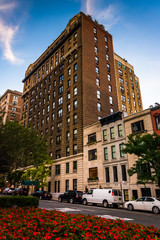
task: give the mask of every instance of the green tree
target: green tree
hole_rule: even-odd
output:
[[[28,166],[32,166],[40,170],[40,165],[44,170],[46,165],[51,164],[51,159],[49,155],[48,154],[48,150],[46,141],[43,137],[39,136],[35,130],[33,128],[29,127],[25,127],[17,122],[11,122],[7,121],[4,125],[1,120],[0,127],[0,173],[7,173],[12,172],[20,168],[24,168]],[[45,174],[49,174],[49,170],[48,173],[45,169]]]
[[[144,184],[151,181],[156,183],[160,188],[160,136],[154,133],[155,134],[136,135],[132,135],[132,134],[128,136],[128,143],[125,144],[125,148],[123,152],[136,155],[138,158],[134,165],[128,171],[129,175],[131,176],[136,173],[137,173],[138,183],[144,183]]]
[[[17,187],[18,184],[19,186],[21,182],[21,178],[24,173],[24,171],[22,170],[16,170],[12,172],[10,172],[8,173],[7,178],[7,179],[10,184],[10,185],[14,185],[14,187]]]

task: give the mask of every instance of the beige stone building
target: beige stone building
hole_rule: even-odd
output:
[[[142,100],[141,95],[139,79],[135,74],[134,72],[134,68],[131,64],[127,62],[127,60],[122,58],[115,53],[114,55],[115,63],[115,68],[116,82],[117,88],[118,102],[118,106],[119,110],[127,112],[129,114],[127,115],[132,114],[140,111],[143,110]]]
[[[128,116],[124,118],[124,124],[126,135],[127,136],[130,134],[142,134],[146,133],[153,134],[153,125],[151,115],[151,111],[149,108],[138,113]],[[130,183],[129,181],[130,189],[129,198],[131,199],[133,195],[135,198],[143,196],[154,196],[152,197],[159,196],[160,194],[160,190],[156,184],[149,183],[144,185],[142,184],[137,184],[137,174],[134,174],[134,175],[130,177]],[[135,162],[137,158],[136,156],[132,154],[133,155],[128,154],[128,166],[129,168],[132,167]]]
[[[123,200],[128,200],[129,198],[128,194],[129,186],[129,177],[127,173],[128,165],[127,159],[127,155],[123,155],[122,151],[125,141],[125,135],[123,121],[123,112],[117,112],[103,118],[98,122],[89,126],[84,128],[84,184],[85,188],[109,188],[118,189],[122,190],[123,194]]]

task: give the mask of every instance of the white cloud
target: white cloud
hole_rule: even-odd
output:
[[[100,0],[99,1],[93,0],[87,0],[86,3],[86,13],[97,19],[101,25],[102,23],[105,26],[106,30],[110,29],[113,25],[117,23],[119,19],[119,17],[117,17],[117,7],[113,4],[112,4],[105,8],[101,9],[101,7],[97,4],[100,3]]]
[[[11,63],[20,64],[24,61],[18,58],[17,58],[13,52],[12,47],[13,39],[18,29],[18,26],[8,26],[1,18],[0,21],[0,46],[2,50],[4,58],[11,62]],[[16,5],[13,1],[13,3],[6,3],[4,4],[2,0],[0,3],[0,12],[7,13],[8,15],[8,11],[13,9]]]

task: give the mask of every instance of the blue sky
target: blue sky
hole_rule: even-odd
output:
[[[135,74],[139,77],[143,101],[144,109],[152,105],[156,102],[160,102],[160,96],[159,92],[160,84],[160,46],[160,1],[158,0],[58,0],[0,0],[0,96],[8,89],[23,91],[23,86],[22,82],[26,70],[30,63],[34,62],[42,53],[58,36],[66,26],[69,20],[76,14],[81,11],[90,15],[100,23],[104,24],[106,29],[112,34],[115,52],[134,66]]]

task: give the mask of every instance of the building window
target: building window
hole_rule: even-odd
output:
[[[107,141],[107,129],[104,129],[103,132],[103,141]]]
[[[112,106],[113,104],[113,100],[112,96],[109,96],[109,101]]]
[[[126,92],[124,91],[124,87],[120,86],[121,93],[122,93]]]
[[[60,165],[56,165],[55,168],[55,175],[60,175]]]
[[[121,165],[122,177],[122,181],[127,181],[127,176],[126,169],[126,165]]]
[[[74,83],[78,82],[77,81],[77,75],[78,74],[74,75]]]
[[[110,182],[109,168],[110,167],[106,167],[105,170],[105,172],[106,182]]]
[[[77,161],[73,161],[73,171],[74,173],[77,172]]]
[[[123,154],[124,147],[124,143],[120,144],[119,145],[120,156],[121,158],[125,156],[124,152]]]
[[[77,122],[77,114],[74,114],[73,117],[73,124],[76,124]]]
[[[72,86],[71,85],[71,80],[69,78],[68,83],[68,87]]]
[[[66,156],[69,156],[70,151],[69,147],[66,147]]]
[[[111,146],[112,159],[116,159],[116,154],[115,145],[113,146]]]
[[[94,26],[94,34],[97,34],[97,30]]]
[[[63,97],[60,97],[58,100],[58,105],[61,105],[63,102]]]
[[[100,111],[101,111],[101,103],[97,103],[97,110]]]
[[[111,76],[112,75],[108,74],[108,81],[111,81]]]
[[[70,104],[67,104],[67,112],[70,112]]]
[[[56,150],[56,159],[62,158],[61,157],[61,151],[60,150]]]
[[[77,129],[73,129],[73,138],[74,140],[77,139]]]
[[[114,182],[118,182],[118,177],[117,166],[113,166],[113,172]]]
[[[137,121],[137,122],[131,124],[132,132],[132,133],[143,132],[144,130],[144,123],[142,119],[141,121]]]
[[[105,43],[109,42],[108,41],[108,39],[106,35],[105,37]]]
[[[16,111],[16,107],[12,107],[12,111]],[[30,112],[32,112],[31,109],[30,107]]]
[[[111,127],[110,130],[110,138],[112,139],[116,138],[115,137],[114,127]]]
[[[110,85],[108,85],[108,88],[109,92],[112,92],[112,86]]]
[[[69,173],[69,163],[70,162],[66,163],[66,173]]]
[[[50,110],[50,106],[48,104],[47,108],[47,112],[51,111]]]
[[[52,120],[54,120],[55,116],[54,112],[53,114],[52,112]]]
[[[59,83],[61,84],[63,81],[64,77],[63,73],[59,78]]]
[[[77,107],[77,101],[76,99],[73,103],[73,108],[76,109]]]
[[[121,62],[118,61],[118,67],[121,67],[122,69],[122,65]]]
[[[94,179],[98,178],[98,173],[97,169],[98,171],[97,167],[93,167],[95,168],[89,168],[89,178]]]
[[[75,33],[74,36],[74,40],[78,39],[77,38],[77,33]]]
[[[99,74],[99,67],[96,67],[96,73]]]
[[[77,190],[77,179],[73,179],[73,190]]]
[[[74,155],[77,154],[77,145],[75,145],[77,144],[73,145],[73,153]]]
[[[56,137],[56,144],[60,144],[61,142],[61,135],[60,135]]]
[[[58,132],[62,130],[62,122],[58,122],[57,125],[57,130]]]
[[[94,38],[94,42],[97,43],[98,43],[98,40],[96,36]]]
[[[160,114],[159,116],[155,116],[155,121],[157,130],[158,129],[160,129]]]
[[[65,183],[65,188],[66,192],[69,191],[69,180],[66,180]]]
[[[76,60],[78,56],[76,52],[74,55],[74,60]]]
[[[100,99],[100,92],[101,91],[97,90],[97,98]]]
[[[70,124],[70,118],[67,118],[67,125],[69,128]]]
[[[119,78],[120,83],[123,84],[124,84],[124,80],[121,78]]]
[[[109,56],[110,55],[106,54],[106,60],[109,61]]]
[[[109,73],[110,71],[110,64],[107,64],[107,69]]]
[[[105,48],[108,53],[109,49],[107,45],[105,45]]]
[[[71,68],[69,68],[68,71],[68,75],[71,75]]]
[[[62,109],[59,109],[58,112],[58,117],[62,117]]]
[[[63,86],[60,86],[59,89],[59,93],[60,95],[63,91]]]
[[[95,56],[95,62],[98,66],[99,63],[99,60],[97,56]]]
[[[125,111],[126,111],[126,105],[122,104],[122,110]]]
[[[121,101],[124,102],[125,102],[125,96],[123,95],[121,95]]]
[[[94,46],[96,47],[94,48],[96,55],[98,52],[98,47]]]
[[[121,137],[123,136],[123,133],[122,124],[119,124],[118,127],[118,136]]]
[[[91,133],[93,134],[89,134],[88,137],[88,143],[92,143],[96,142],[96,133]]]
[[[70,139],[70,132],[67,132],[66,135],[66,140],[69,141]]]
[[[77,69],[77,63],[75,63],[74,66],[74,71],[78,70]]]
[[[118,69],[119,75],[122,76],[123,74],[122,70]]]
[[[67,94],[67,99],[70,99],[71,96],[69,91]]]
[[[77,95],[77,87],[75,87],[73,91],[73,95]]]
[[[106,148],[108,147],[104,148],[104,160],[108,160],[108,148]]]
[[[100,81],[97,77],[96,79],[96,84],[99,88],[100,86]]]
[[[97,160],[97,149],[91,149],[93,150],[89,150],[88,153],[88,159],[89,161],[93,160]]]

